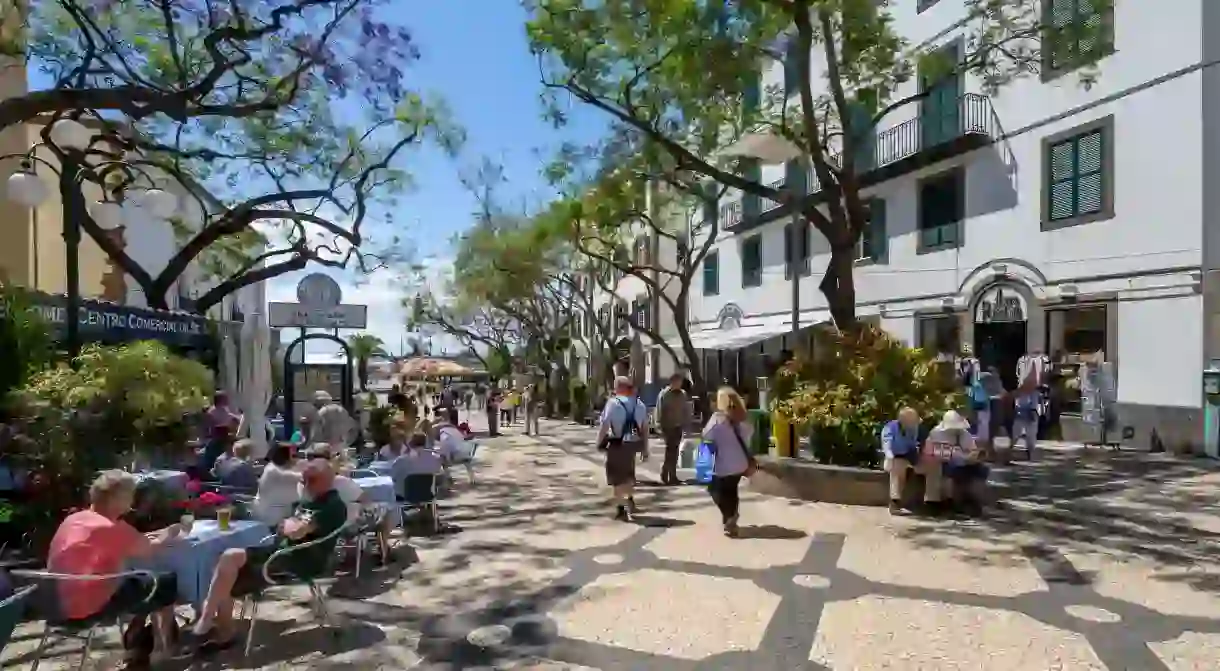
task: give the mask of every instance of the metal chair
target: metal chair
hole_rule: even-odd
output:
[[[472,486],[476,484],[473,466],[475,456],[479,445],[474,441],[465,441],[470,447],[469,453],[461,458],[453,459],[450,463],[451,466],[464,466],[468,476],[468,481]]]
[[[401,483],[395,482],[396,489],[401,489],[397,493],[401,516],[401,527],[405,536],[408,531],[406,527],[407,513],[418,510],[429,515],[431,521],[433,533],[439,532],[441,526],[437,504],[437,490],[439,474],[433,473],[409,474]]]
[[[250,617],[244,654],[248,657],[252,647],[259,603],[267,589],[305,583],[311,592],[311,599],[315,614],[326,626],[337,630],[332,621],[325,594],[318,585],[319,581],[333,577],[334,567],[333,560],[320,577],[306,577],[298,576],[287,570],[276,572],[273,568],[277,561],[282,563],[285,559],[294,553],[329,543],[337,544],[342,535],[350,532],[353,523],[347,523],[324,537],[278,550],[271,555],[263,566],[262,570],[265,586],[246,597],[242,604],[238,618],[245,618],[248,607],[250,611]]]
[[[18,590],[7,598],[0,602],[0,653],[7,646],[17,625],[24,619],[27,600],[39,585],[29,585]]]
[[[359,578],[361,574],[363,556],[366,550],[370,534],[376,536],[380,531],[390,509],[384,504],[374,503],[363,508],[359,517],[353,524],[349,525],[349,531],[340,541],[338,547],[342,549],[352,547],[356,548],[356,563],[355,578]]]
[[[376,471],[365,468],[361,468],[359,469],[355,469],[350,472],[348,476],[352,479],[372,478],[381,477]]]
[[[149,590],[141,603],[147,603],[155,595],[158,584],[156,574],[145,570],[134,570],[116,574],[98,575],[79,575],[56,573],[43,570],[13,570],[11,576],[21,581],[33,583],[33,587],[47,587],[33,590],[32,604],[36,613],[44,618],[45,625],[30,671],[36,671],[52,635],[62,640],[73,639],[83,639],[84,647],[77,667],[78,671],[84,668],[89,656],[96,631],[99,626],[113,624],[122,632],[120,617],[124,614],[104,611],[86,618],[70,620],[63,616],[60,602],[59,583],[74,584],[83,584],[101,581],[121,581],[131,578],[142,578],[149,581]]]

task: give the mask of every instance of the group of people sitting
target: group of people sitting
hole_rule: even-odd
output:
[[[266,585],[263,568],[275,551],[314,541],[324,542],[284,556],[283,565],[272,565],[270,573],[304,579],[320,577],[327,569],[336,544],[335,533],[351,520],[349,504],[330,461],[321,454],[310,454],[307,462],[292,471],[293,502],[273,525],[273,540],[268,544],[225,551],[219,560],[193,628],[195,643],[202,652],[230,647],[236,639],[233,612],[234,600],[262,589]],[[48,570],[57,573],[86,576],[117,574],[184,540],[191,533],[183,521],[143,535],[124,519],[131,512],[139,480],[130,473],[115,470],[100,473],[89,490],[90,507],[67,516],[61,523],[49,547]],[[153,646],[151,661],[156,662],[173,655],[173,608],[178,599],[177,575],[167,572],[121,580],[64,581],[57,585],[60,615],[67,620],[83,620],[104,614],[137,616],[130,629],[152,620]],[[281,460],[281,464],[272,463],[264,473],[285,471],[290,465]]]
[[[978,515],[982,512],[989,469],[983,458],[983,450],[976,442],[969,423],[961,414],[952,410],[945,412],[939,423],[924,435],[921,417],[912,407],[900,409],[897,419],[886,424],[881,431],[881,450],[884,455],[884,468],[889,474],[890,512],[895,513],[902,511],[905,488],[910,471],[923,476],[925,485],[923,494],[924,510],[932,515],[948,512],[950,502],[971,515]]]
[[[413,431],[408,419],[400,416],[391,422],[389,442],[378,450],[377,461],[390,464],[390,476],[395,483],[396,490],[405,495],[405,484],[410,476],[421,475],[438,476],[441,487],[449,485],[448,468],[466,462],[471,458],[467,447],[470,437],[468,427],[453,424],[445,408],[436,408],[432,421],[425,428],[417,425]]]

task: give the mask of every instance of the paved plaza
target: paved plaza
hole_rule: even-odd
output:
[[[191,668],[310,669],[733,670],[915,670],[1220,670],[1220,571],[1215,568],[1220,530],[1216,492],[1220,475],[1196,463],[1103,453],[1082,455],[1054,449],[996,475],[1012,500],[985,521],[933,521],[891,516],[883,509],[805,503],[746,494],[741,539],[722,536],[717,513],[702,488],[643,486],[637,524],[612,522],[591,428],[544,421],[541,439],[511,434],[482,442],[477,486],[469,487],[460,473],[456,495],[445,502],[443,518],[461,529],[433,539],[412,538],[390,568],[367,570],[359,581],[343,575],[333,589],[332,607],[347,625],[336,638],[313,627],[301,591],[261,610],[256,649],[247,660],[234,652]],[[37,628],[22,628],[5,655],[5,668],[20,668]],[[115,669],[115,660],[98,655],[97,669]],[[657,481],[658,458],[643,471]],[[42,668],[62,668],[69,654]]]

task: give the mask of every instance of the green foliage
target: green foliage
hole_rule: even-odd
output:
[[[927,421],[932,422],[948,409],[960,409],[965,401],[959,385],[936,365],[932,354],[905,346],[877,327],[862,324],[858,329],[841,334],[827,330],[817,330],[812,356],[801,355],[779,372],[775,409],[807,428],[814,446],[815,458],[824,463],[852,466],[874,466],[878,464],[879,431],[885,423],[896,418],[899,410],[906,405],[912,407]]]
[[[3,361],[0,361],[0,398],[7,397],[11,392],[24,386],[31,377],[51,364],[55,357],[54,343],[51,328],[25,290],[7,286],[0,289],[0,351],[4,352]]]
[[[347,343],[356,364],[358,378],[362,389],[367,388],[368,374],[368,363],[371,358],[378,356],[386,356],[383,341],[375,335],[362,333],[349,336]]]
[[[369,439],[379,446],[388,444],[390,440],[390,434],[391,424],[398,412],[396,408],[389,406],[378,406],[367,411],[370,413],[369,424],[369,430],[370,434]]]
[[[149,445],[148,440],[165,428],[180,424],[187,414],[200,411],[208,405],[214,386],[211,372],[200,363],[172,354],[164,344],[154,341],[140,341],[113,347],[94,345],[86,346],[73,368],[63,365],[37,373],[19,393],[28,403],[62,413],[82,413],[94,416],[115,430],[110,436],[117,441],[110,446],[124,451]]]

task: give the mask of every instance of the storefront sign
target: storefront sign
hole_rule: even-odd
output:
[[[989,288],[979,299],[975,309],[975,324],[1023,322],[1027,320],[1027,306],[1024,298],[1018,290],[1010,285],[999,284]]]
[[[81,334],[87,339],[111,341],[160,340],[171,344],[194,345],[207,336],[206,319],[194,315],[110,304],[91,300],[83,300],[79,314],[79,326]],[[41,316],[60,335],[69,317],[64,297],[34,294],[30,297]]]
[[[729,303],[722,307],[717,316],[718,327],[723,330],[732,330],[740,327],[741,322],[745,316],[743,311],[737,304]]]

